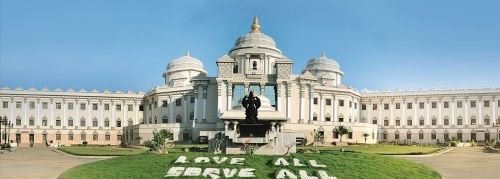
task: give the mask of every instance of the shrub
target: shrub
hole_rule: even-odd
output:
[[[147,140],[143,142],[143,144],[144,146],[149,148],[150,150],[154,150],[154,146],[151,140]]]
[[[451,141],[450,144],[451,147],[457,147],[457,141]]]
[[[83,141],[82,144],[84,146],[85,146],[89,143],[87,141]]]

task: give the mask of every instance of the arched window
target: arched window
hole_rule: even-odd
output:
[[[253,65],[253,70],[257,70],[257,61],[253,61],[252,67]]]
[[[182,119],[181,115],[177,115],[176,118],[176,123],[182,123]]]
[[[168,118],[165,114],[162,119],[162,123],[168,123]]]
[[[236,63],[233,68],[233,73],[236,74],[238,73],[238,66]]]

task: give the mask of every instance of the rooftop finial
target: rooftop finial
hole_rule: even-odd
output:
[[[187,50],[186,55],[186,56],[190,56],[190,54],[189,50]]]
[[[260,26],[261,28],[258,17],[256,16],[255,15],[253,22],[251,26],[251,30],[252,28],[251,32],[260,32]]]
[[[326,57],[326,54],[323,50],[321,57]]]

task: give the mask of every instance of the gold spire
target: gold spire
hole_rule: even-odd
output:
[[[258,17],[256,16],[255,15],[253,22],[251,26],[251,30],[252,28],[251,32],[260,32],[260,26],[261,28]]]

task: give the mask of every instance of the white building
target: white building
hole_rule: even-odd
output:
[[[500,115],[496,113],[500,105],[500,88],[445,90],[434,89],[426,91],[417,90],[373,92],[367,91],[359,91],[342,83],[343,74],[338,63],[325,55],[309,60],[301,74],[292,74],[293,60],[283,55],[272,38],[261,32],[259,23],[256,17],[249,33],[243,35],[237,39],[234,47],[216,61],[218,68],[217,77],[208,77],[202,62],[188,54],[171,61],[163,74],[164,84],[156,87],[145,93],[97,91],[49,90],[1,88],[0,93],[0,116],[6,116],[14,125],[8,132],[10,140],[26,145],[30,143],[38,144],[47,141],[62,144],[80,144],[83,140],[93,144],[117,144],[122,140],[134,144],[150,139],[153,132],[167,127],[174,132],[174,140],[204,140],[210,132],[238,128],[238,123],[244,120],[244,109],[240,106],[242,97],[250,91],[254,91],[261,98],[262,106],[259,110],[259,119],[275,122],[278,129],[285,131],[300,132],[312,142],[314,132],[322,133],[327,144],[341,140],[331,131],[337,126],[342,125],[350,128],[352,132],[343,137],[343,141],[355,143],[375,143],[379,141],[409,141],[427,143],[442,141],[456,137],[462,141],[494,139],[500,134],[491,124],[500,122]]]

